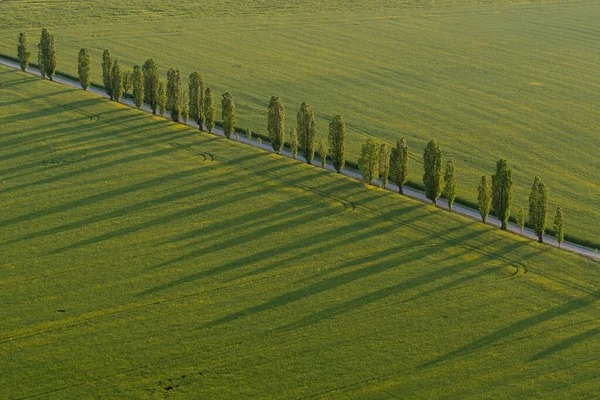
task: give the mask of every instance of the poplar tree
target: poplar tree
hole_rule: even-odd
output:
[[[390,170],[390,150],[386,144],[381,144],[379,151],[379,175],[381,179],[382,183],[382,188],[385,189],[388,182]]]
[[[170,111],[170,115],[172,120],[177,122],[181,119],[182,98],[182,94],[181,75],[180,71],[170,68],[167,73],[166,103],[166,109]]]
[[[149,59],[145,61],[142,67],[143,77],[143,90],[144,98],[145,102],[149,105],[151,109],[153,114],[156,115],[156,112],[159,107],[159,78],[158,67],[153,59]]]
[[[139,109],[143,105],[144,97],[144,82],[141,68],[137,64],[133,69],[132,79],[133,97],[134,102],[135,106]]]
[[[501,229],[506,231],[511,208],[512,200],[512,187],[513,183],[512,178],[512,172],[508,165],[506,160],[501,159],[497,162],[496,169],[496,174],[492,176],[492,202],[493,208],[501,222]]]
[[[297,131],[300,147],[305,157],[307,163],[311,164],[314,157],[315,148],[316,128],[314,113],[309,105],[305,102],[303,102],[297,115]]]
[[[452,207],[456,197],[457,191],[457,184],[455,166],[453,161],[449,160],[446,165],[446,168],[444,178],[445,186],[443,191],[443,195],[446,200],[448,204],[449,211],[452,212]]]
[[[103,83],[105,91],[109,96],[110,100],[113,100],[112,79],[113,61],[109,50],[103,50],[102,74],[103,78]]]
[[[278,155],[282,149],[285,141],[284,137],[285,131],[285,108],[282,102],[278,96],[272,96],[268,108],[268,132],[272,148]]]
[[[538,237],[538,242],[543,244],[543,235],[546,229],[548,205],[548,189],[541,179],[537,175],[534,179],[529,198],[529,221],[535,233]]]
[[[341,115],[335,115],[329,125],[329,143],[332,162],[335,169],[340,174],[345,164],[347,134],[346,125]]]
[[[112,97],[114,101],[118,102],[122,96],[123,92],[123,88],[122,77],[119,61],[115,60],[113,64],[111,76],[111,81]]]
[[[123,97],[127,97],[128,93],[132,86],[132,72],[130,71],[124,71],[122,75],[122,77]]]
[[[200,130],[202,130],[205,122],[205,108],[204,104],[205,102],[206,90],[204,78],[200,72],[197,71],[190,74],[188,87],[189,89],[189,112],[191,119],[195,121],[198,125]]]
[[[555,233],[555,236],[559,246],[561,249],[561,245],[564,240],[564,217],[563,212],[561,206],[557,207],[554,221],[554,225],[553,225]]]
[[[328,146],[326,141],[324,140],[320,140],[319,143],[318,150],[321,162],[321,167],[324,169],[326,167],[328,152]]]
[[[83,90],[86,92],[90,84],[90,78],[91,58],[87,49],[81,48],[78,54],[78,73],[80,84]]]
[[[481,178],[481,180],[478,186],[478,206],[480,214],[482,218],[482,222],[485,224],[491,208],[491,202],[492,192],[490,184],[488,177],[484,175]]]
[[[370,185],[377,179],[379,171],[379,147],[373,138],[369,138],[362,146],[361,150],[361,154],[358,160],[359,168],[365,182]]]
[[[184,124],[187,124],[189,117],[189,104],[188,95],[186,91],[182,91],[181,111],[182,119]]]
[[[31,54],[26,31],[19,34],[17,49],[17,57],[22,71],[26,71],[27,67],[28,67]]]
[[[223,128],[224,134],[229,140],[234,131],[237,123],[236,117],[236,113],[234,101],[232,96],[228,91],[222,95],[222,112]]]
[[[442,154],[436,140],[431,140],[426,146],[423,157],[424,165],[424,171],[423,180],[425,187],[425,191],[426,197],[432,201],[433,205],[436,205],[436,202],[442,192],[443,176],[441,171],[442,165]]]
[[[525,211],[522,209],[524,208],[520,208],[517,215],[516,221],[518,226],[519,226],[521,235],[523,234],[525,223],[526,218],[525,217]]]
[[[390,163],[390,178],[399,188],[399,193],[403,194],[403,186],[407,183],[408,173],[408,148],[405,137],[402,137],[396,144],[396,146],[391,150]]]
[[[166,109],[166,93],[163,81],[159,81],[158,87],[157,98],[157,105],[159,112],[161,116],[164,116]]]
[[[298,142],[298,138],[297,131],[295,127],[291,127],[289,134],[290,142],[290,148],[292,156],[294,160],[297,158],[299,144]]]
[[[43,78],[47,76],[52,82],[53,76],[55,72],[56,68],[56,56],[55,39],[53,34],[49,32],[47,28],[43,28],[42,31],[40,42],[38,45],[38,64],[39,64],[41,73]]]
[[[208,86],[205,91],[205,112],[204,112],[207,130],[212,133],[213,129],[215,125],[216,115],[217,110],[214,101],[214,90]]]
[[[246,139],[249,141],[251,141],[252,137],[252,133],[250,128],[248,127],[247,126],[246,133]]]

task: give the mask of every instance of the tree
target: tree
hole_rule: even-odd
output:
[[[27,67],[28,67],[31,54],[27,37],[27,33],[21,32],[19,36],[17,48],[17,57],[22,71],[26,71]]]
[[[319,155],[321,162],[321,167],[324,168],[326,167],[328,152],[328,146],[326,141],[324,140],[320,140],[319,143],[318,149]]]
[[[250,128],[248,127],[247,126],[246,133],[246,139],[249,141],[251,141],[252,137],[252,133]]]
[[[506,160],[500,159],[497,163],[496,170],[496,174],[492,176],[492,202],[493,208],[501,222],[501,229],[506,231],[511,208],[512,200],[512,172],[508,165]]]
[[[228,91],[222,95],[222,113],[223,127],[224,135],[229,139],[234,131],[237,123],[236,117],[236,113],[234,101],[232,96]]]
[[[428,199],[430,199],[434,206],[442,191],[443,177],[441,172],[442,164],[442,154],[436,141],[432,139],[426,146],[423,157],[424,165],[424,171],[423,180],[425,187],[425,193]]]
[[[133,67],[132,79],[133,95],[134,103],[138,109],[143,105],[144,97],[144,84],[142,72],[141,68],[137,65]]]
[[[347,134],[346,125],[341,115],[335,115],[329,125],[329,143],[331,154],[332,163],[336,171],[340,174],[345,164]]]
[[[403,194],[403,186],[407,183],[408,169],[408,149],[405,137],[402,137],[396,144],[396,146],[391,150],[390,163],[390,178],[399,188],[399,193]]]
[[[156,115],[156,112],[159,107],[159,78],[158,67],[153,59],[149,59],[145,61],[142,67],[143,77],[143,83],[144,81],[143,90],[144,98],[145,102],[149,104],[153,114]]]
[[[163,81],[159,81],[157,99],[157,105],[159,112],[161,116],[164,116],[166,109],[166,93]]]
[[[189,89],[189,112],[190,116],[198,125],[200,130],[202,130],[205,122],[205,108],[204,104],[205,102],[206,90],[204,78],[200,72],[197,71],[190,74],[188,87]]]
[[[285,123],[285,108],[282,102],[278,96],[272,96],[268,108],[268,132],[272,148],[278,154],[279,154],[284,145]]]
[[[111,78],[112,99],[118,103],[123,94],[123,89],[122,76],[119,61],[115,60],[113,63]]]
[[[386,144],[381,144],[379,150],[379,170],[378,172],[382,182],[382,188],[386,188],[389,179],[390,167],[390,150]]]
[[[564,240],[564,217],[563,212],[561,206],[557,207],[554,222],[554,226],[555,236],[559,246],[561,249],[561,245]]]
[[[40,71],[43,78],[48,77],[52,82],[56,67],[56,55],[55,40],[54,36],[47,28],[43,28],[40,41],[38,45],[38,63],[40,67]]]
[[[132,86],[132,72],[130,71],[126,71],[122,73],[122,78],[123,96],[125,97],[127,96]]]
[[[359,168],[365,182],[370,185],[377,179],[379,171],[379,147],[373,138],[369,138],[362,146],[361,150],[361,154],[358,160]]]
[[[104,50],[103,55],[102,69],[103,83],[105,91],[109,96],[111,101],[113,100],[112,79],[113,61],[109,50]]]
[[[314,157],[315,148],[316,128],[314,113],[309,105],[305,102],[303,102],[297,115],[297,132],[300,146],[305,157],[307,163],[311,164]]]
[[[482,218],[482,222],[485,224],[491,208],[491,202],[492,192],[490,184],[488,177],[484,175],[481,178],[481,180],[478,186],[478,207]]]
[[[525,211],[521,208],[520,208],[517,215],[516,221],[518,226],[519,226],[521,235],[523,234],[525,223],[526,218],[525,217]]]
[[[446,200],[448,204],[449,211],[452,212],[452,206],[456,197],[457,191],[457,184],[455,166],[453,161],[449,160],[446,165],[446,168],[444,178],[445,186],[443,191],[443,195]]]
[[[177,122],[181,119],[182,97],[182,92],[181,75],[180,71],[170,68],[167,73],[166,103],[166,108],[170,113],[172,120]]]
[[[538,237],[538,242],[543,244],[543,235],[546,228],[548,205],[548,189],[541,179],[537,175],[534,179],[529,198],[529,217],[530,223],[535,233]]]
[[[298,142],[298,138],[297,131],[295,127],[291,127],[289,134],[290,142],[290,148],[292,156],[294,160],[297,158],[299,144]]]
[[[214,102],[214,91],[211,87],[207,87],[205,93],[205,111],[204,113],[206,122],[206,126],[209,132],[213,133],[212,132],[215,125],[216,115],[216,108]]]
[[[189,117],[189,103],[188,96],[187,92],[183,91],[182,93],[181,110],[182,119],[184,124],[187,124]]]
[[[90,78],[91,58],[87,49],[81,48],[78,54],[78,74],[80,83],[83,90],[86,92],[90,84]]]

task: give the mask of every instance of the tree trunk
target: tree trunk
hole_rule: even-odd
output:
[[[544,243],[543,240],[543,233],[539,233],[538,236],[538,243]]]
[[[399,194],[403,194],[403,187],[401,186],[399,186],[399,192],[398,190]]]
[[[504,221],[502,221],[501,224],[501,230],[502,230],[506,231],[507,229],[507,223]]]

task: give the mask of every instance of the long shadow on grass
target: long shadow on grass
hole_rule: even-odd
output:
[[[104,101],[99,98],[94,97],[88,99],[80,100],[70,103],[69,102],[67,107],[65,103],[55,103],[53,106],[19,114],[10,115],[0,118],[0,125],[3,124],[18,122],[47,116],[48,115],[53,115],[62,112],[72,111],[84,107],[94,106]]]
[[[72,90],[62,90],[54,92],[41,94],[35,96],[24,98],[20,98],[16,100],[12,100],[8,101],[0,102],[0,107],[7,107],[12,106],[23,103],[27,103],[29,104],[34,100],[38,100],[54,96],[56,96],[72,92]],[[3,84],[0,86],[0,90],[5,88],[9,85]]]
[[[513,323],[493,333],[483,337],[472,343],[434,359],[422,365],[421,367],[430,367],[442,362],[448,361],[475,352],[493,345],[499,341],[504,340],[508,340],[511,336],[549,321],[567,314],[582,310],[597,302],[600,298],[600,290],[597,290],[586,296],[573,299],[561,305],[540,313]]]
[[[541,360],[552,355],[556,353],[567,349],[573,346],[586,341],[594,338],[600,334],[600,326],[586,331],[582,333],[572,336],[560,342],[537,354],[530,358],[530,362]]]

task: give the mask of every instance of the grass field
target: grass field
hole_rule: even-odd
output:
[[[597,179],[600,163],[596,153],[600,121],[600,80],[597,69],[600,52],[600,5],[596,1],[508,6],[502,0],[483,7],[442,7],[446,5],[470,5],[470,1],[426,2],[343,2],[304,2],[294,1],[229,3],[222,1],[182,3],[182,7],[166,8],[158,2],[104,2],[89,9],[91,2],[57,2],[40,17],[42,3],[30,1],[0,3],[0,52],[14,55],[17,33],[24,29],[37,39],[40,25],[49,25],[57,37],[60,71],[76,74],[76,53],[82,46],[90,49],[94,62],[93,81],[100,82],[101,51],[107,47],[128,67],[153,56],[164,69],[173,65],[187,74],[198,67],[218,93],[231,90],[237,102],[239,126],[266,131],[266,108],[271,94],[279,94],[286,104],[288,128],[293,124],[300,101],[308,101],[317,112],[319,136],[325,137],[329,118],[342,112],[349,127],[349,158],[355,162],[360,145],[369,134],[390,143],[406,134],[414,160],[418,160],[427,140],[438,139],[446,156],[455,159],[460,181],[459,197],[475,202],[476,185],[482,173],[492,174],[497,158],[508,158],[515,177],[515,213],[525,204],[534,175],[542,176],[551,190],[551,211],[559,204],[566,210],[567,232],[584,239],[600,242],[600,183]],[[421,182],[421,166],[416,161],[412,163],[411,181]]]
[[[351,179],[146,115],[82,92],[0,67],[0,278],[0,398],[261,398],[397,398],[400,392],[405,398],[586,398],[597,392],[600,279],[597,263],[519,238],[378,189],[370,189]]]

